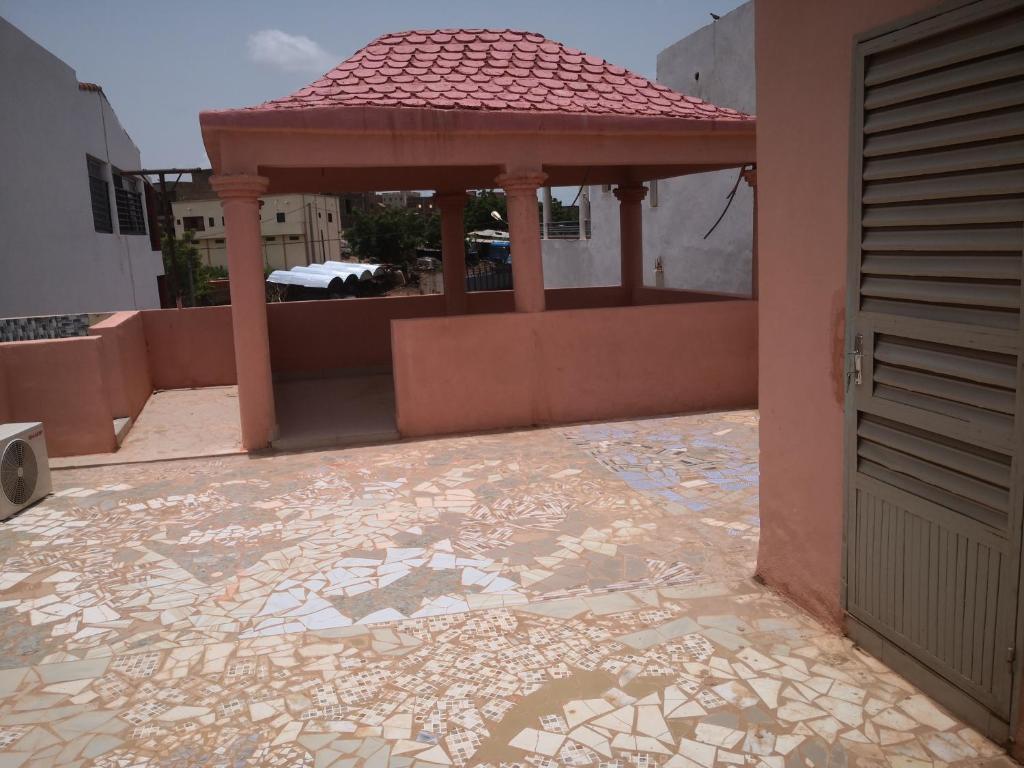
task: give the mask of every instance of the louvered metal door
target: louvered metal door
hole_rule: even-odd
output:
[[[874,633],[942,685],[928,689],[941,698],[943,689],[963,694],[1003,724],[1009,720],[1019,587],[1022,493],[1022,369],[1021,274],[1024,245],[1024,4],[983,0],[863,40],[855,46],[852,142],[846,446],[848,464],[845,539],[845,599],[851,626]]]

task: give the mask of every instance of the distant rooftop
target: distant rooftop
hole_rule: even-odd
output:
[[[618,66],[535,33],[511,30],[463,29],[442,29],[402,32],[380,36],[318,80],[288,96],[250,108],[255,111],[303,109],[332,106],[389,107],[667,117],[697,120],[730,121],[753,120],[751,116],[682,94]]]

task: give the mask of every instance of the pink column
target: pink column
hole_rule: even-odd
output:
[[[751,188],[753,193],[753,214],[752,239],[751,284],[751,298],[758,299],[758,207],[757,184],[757,175],[756,166],[742,170],[743,178]]]
[[[546,179],[546,174],[538,171],[502,174],[495,181],[506,192],[508,220],[510,236],[515,308],[517,312],[539,312],[545,310],[544,279],[538,210],[537,191]]]
[[[211,177],[211,185],[222,200],[229,272],[234,345],[243,449],[252,450],[267,447],[276,429],[276,422],[270,357],[259,207],[259,195],[267,190],[268,178],[252,175],[220,175]]]
[[[637,303],[640,290],[643,286],[643,241],[642,208],[641,204],[647,193],[646,187],[640,184],[618,186],[613,193],[620,202],[620,247],[621,281],[625,300],[631,304]]]
[[[466,280],[464,210],[467,198],[465,191],[435,194],[435,199],[441,212],[443,277],[446,312],[450,315],[466,314],[467,303],[465,286]]]

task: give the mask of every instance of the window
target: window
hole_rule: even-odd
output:
[[[351,214],[353,210],[352,200],[346,198],[345,202],[346,214]]]
[[[105,177],[103,162],[87,156],[87,163],[91,204],[95,231],[103,233],[113,233],[113,228],[109,197],[109,185]]]
[[[296,241],[300,240],[300,236],[296,235],[290,235],[289,238],[290,241]]]
[[[215,218],[213,217],[208,217],[208,224],[211,228],[215,226]]]
[[[273,236],[267,236],[263,239],[268,242],[272,242],[275,241],[275,237]]]
[[[138,182],[130,177],[126,177],[115,171],[113,175],[115,198],[120,233],[128,235],[146,235],[146,216],[141,194],[138,190]]]
[[[327,217],[328,222],[333,222],[333,214],[332,212],[328,212]]]
[[[286,220],[286,216],[285,212],[276,212],[276,219],[277,223],[284,223]]]
[[[224,217],[221,217],[221,226],[225,226],[223,225],[225,224]]]
[[[225,240],[221,238],[222,239],[215,239],[215,244],[219,245],[223,245],[225,242]]]
[[[322,213],[319,211],[317,211],[318,219],[321,218],[322,218]]]
[[[186,216],[182,218],[183,226],[184,230],[194,232],[205,231],[205,224],[204,217],[200,216]]]

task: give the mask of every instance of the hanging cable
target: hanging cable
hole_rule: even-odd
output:
[[[568,207],[571,208],[576,204],[581,194],[583,189],[587,184],[591,167],[589,166],[585,169],[584,179],[579,188],[575,196],[572,201]]]
[[[727,202],[721,214],[708,231],[702,238],[706,240],[714,231],[724,218],[734,199],[740,183],[745,172],[753,168],[753,166],[747,165],[740,168],[737,178],[735,182],[727,196]]]

